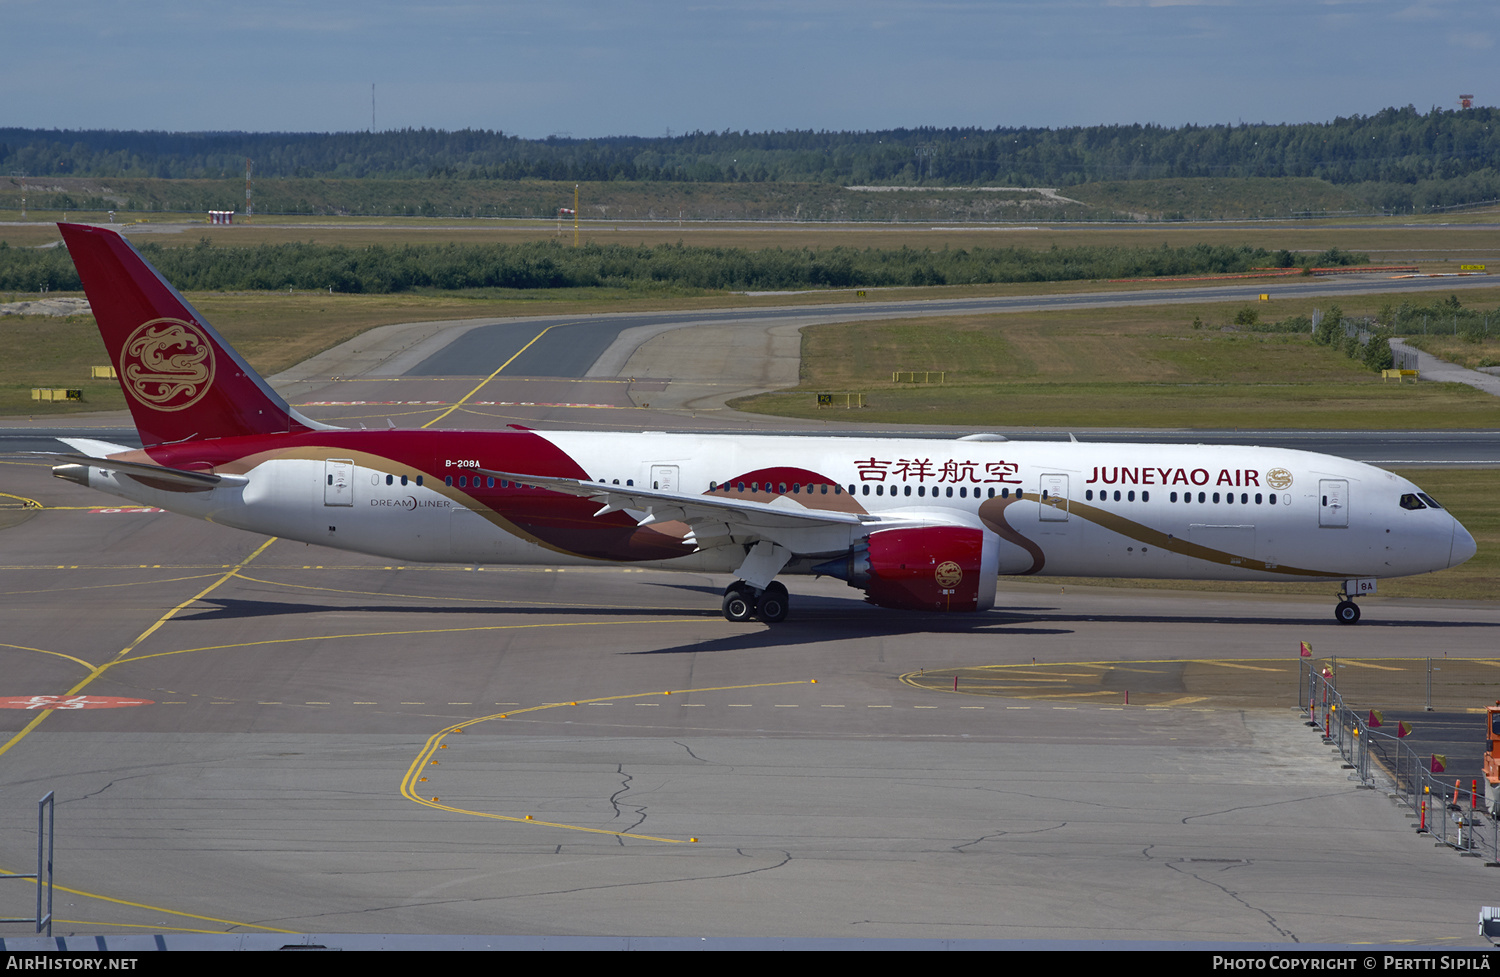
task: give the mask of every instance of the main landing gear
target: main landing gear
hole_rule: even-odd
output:
[[[726,620],[733,622],[744,622],[758,616],[764,623],[778,623],[786,618],[789,608],[789,593],[783,584],[773,580],[765,589],[758,592],[746,582],[737,580],[726,588],[721,609]]]
[[[1344,593],[1339,593],[1340,600],[1336,606],[1335,613],[1335,618],[1340,625],[1353,625],[1359,621],[1361,613],[1357,604]]]

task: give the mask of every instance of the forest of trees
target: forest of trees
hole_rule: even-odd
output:
[[[1426,209],[1500,197],[1500,110],[1486,108],[1422,113],[1410,106],[1320,123],[1188,126],[1120,125],[1062,128],[916,128],[869,132],[696,132],[677,136],[531,140],[488,130],[295,133],[77,131],[0,128],[0,172],[36,176],[223,178],[243,173],[246,157],[253,160],[256,177],[431,178],[501,180],[732,182],[793,182],[847,185],[974,186],[986,185],[1066,187],[1096,181],[1202,177],[1310,177],[1362,188],[1362,195],[1386,210]]]
[[[205,238],[197,246],[165,248],[148,242],[139,249],[174,285],[185,290],[325,290],[356,293],[386,293],[425,289],[608,287],[640,288],[747,289],[835,288],[1052,281],[1246,272],[1254,268],[1292,265],[1290,252],[1200,244],[1176,248],[1077,247],[1036,250],[1020,248],[926,249],[735,249],[677,245],[641,246],[587,244],[575,249],[555,240],[513,244],[344,247],[309,244],[262,245],[250,248],[213,247]],[[11,247],[0,241],[0,291],[79,290],[81,286],[67,250]],[[1340,251],[1317,256],[1319,261],[1366,263],[1369,257]]]

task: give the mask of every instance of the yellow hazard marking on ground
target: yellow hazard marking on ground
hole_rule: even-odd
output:
[[[93,667],[89,673],[63,695],[70,696],[77,694],[111,667],[127,660],[136,648],[181,611],[210,593],[235,576],[239,570],[255,559],[277,540],[272,536],[250,554],[192,597],[181,602],[163,615],[106,663]],[[0,756],[5,754],[51,715],[56,710],[42,710],[21,730],[0,746]]]
[[[1041,693],[1026,695],[1015,695],[1006,697],[1021,700],[1049,700],[1078,699],[1105,696],[1119,697],[1121,693],[1111,690],[1099,690],[1090,692],[1048,693]]]
[[[427,595],[396,593],[388,591],[373,592],[313,585],[293,584],[240,574],[241,579],[270,586],[344,594],[352,596],[366,596],[423,601],[444,601],[479,604],[488,606],[498,604],[515,604],[527,606],[568,608],[575,607],[597,609],[619,609],[640,610],[640,604],[609,605],[596,603],[500,599],[492,596],[476,597],[463,597],[448,595]],[[660,608],[661,612],[674,611],[679,608]]]
[[[0,643],[0,648],[6,648],[60,657],[78,664],[93,671],[96,666],[80,658],[61,652],[46,649],[42,649],[5,643]]]
[[[565,323],[546,327],[524,346],[476,386],[440,415],[422,425],[424,429],[430,427],[447,417],[475,395],[487,384],[516,359],[542,338],[549,331],[559,325],[569,325],[573,323]]]
[[[187,576],[146,580],[142,580],[108,584],[98,584],[29,590],[12,590],[2,592],[6,596],[68,593],[103,589],[129,587],[137,587],[203,579],[213,574],[195,574]],[[165,567],[148,567],[148,569],[173,569]],[[71,567],[67,569],[89,569],[87,568]]]
[[[334,641],[346,639],[519,630],[553,628],[620,627],[631,625],[654,625],[701,623],[696,619],[661,619],[653,620],[566,622],[476,626],[377,632],[324,634],[261,640],[200,647],[138,655],[128,660],[132,662],[183,654],[315,641]]]
[[[12,494],[0,492],[0,499],[15,500],[9,503],[4,502],[0,502],[0,508],[5,508],[40,509],[44,508],[43,504],[36,500],[30,498]]]
[[[1124,662],[1073,662],[1044,664],[1022,662],[1002,665],[957,666],[945,669],[929,668],[899,676],[902,683],[924,691],[1025,700],[1098,700],[1111,698],[1133,706],[1164,708],[1220,699],[1237,707],[1278,696],[1281,682],[1288,683],[1287,697],[1291,697],[1299,661],[1186,659],[1174,660],[1147,660]],[[1237,681],[1227,677],[1232,672],[1262,673],[1268,677]]]
[[[456,807],[443,803],[435,797],[418,795],[415,789],[422,771],[432,763],[433,754],[444,747],[443,740],[450,735],[479,724],[553,709],[578,707],[665,696],[695,694],[812,684],[808,679],[767,683],[645,692],[541,704],[510,709],[505,712],[478,717],[448,726],[431,735],[409,766],[401,782],[400,793],[414,803],[437,810],[501,821],[558,828],[573,831],[672,844],[693,843],[693,838],[670,838],[538,820],[530,816],[505,815]]]
[[[223,919],[150,905],[71,888],[60,885],[53,885],[54,891],[114,904],[208,922],[221,924],[231,928],[245,928],[278,933],[296,934],[297,931]],[[156,924],[144,925],[110,923],[98,925],[127,926],[154,931],[163,928]],[[11,870],[0,868],[0,877],[23,874]],[[184,929],[184,932],[208,932],[221,933],[225,930]],[[72,923],[77,921],[55,920],[60,923]],[[36,880],[30,880],[35,886]]]

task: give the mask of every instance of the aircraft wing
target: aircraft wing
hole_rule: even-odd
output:
[[[806,508],[782,496],[772,503],[764,503],[710,495],[692,495],[566,478],[546,477],[484,469],[477,469],[483,474],[579,497],[595,499],[603,505],[595,516],[602,516],[613,512],[644,513],[638,520],[639,525],[675,521],[687,523],[700,538],[711,536],[752,536],[779,537],[787,531],[856,527],[881,521],[880,517],[868,514]]]

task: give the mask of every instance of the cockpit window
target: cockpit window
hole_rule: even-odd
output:
[[[1419,498],[1429,506],[1435,509],[1442,509],[1443,507],[1439,504],[1430,496],[1425,493],[1418,492],[1417,494]]]
[[[1400,504],[1403,509],[1412,510],[1419,510],[1427,507],[1416,494],[1408,493],[1400,496]]]

